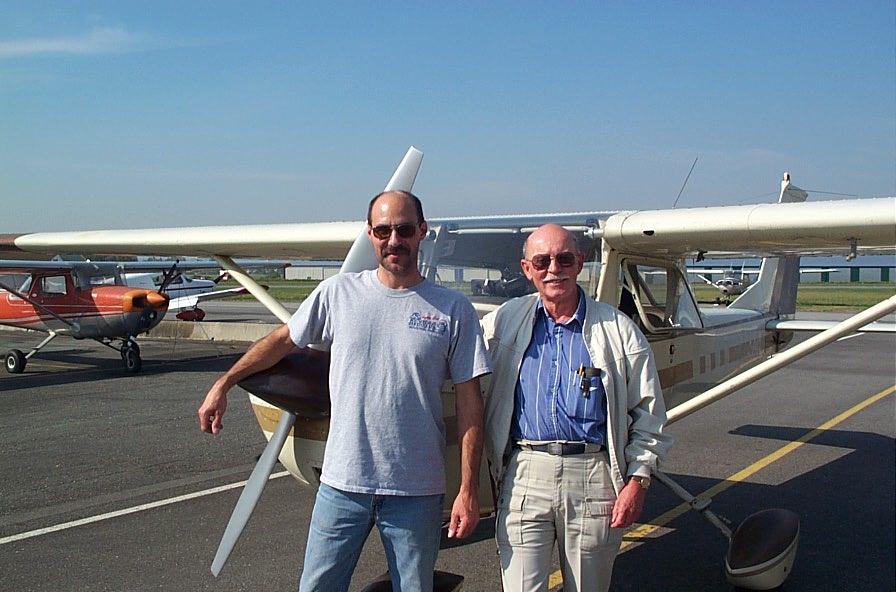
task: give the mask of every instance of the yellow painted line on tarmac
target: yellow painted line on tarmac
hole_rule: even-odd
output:
[[[749,477],[819,436],[860,411],[888,396],[896,392],[896,386],[892,386],[870,397],[824,423],[796,440],[785,445],[776,451],[759,460],[708,489],[696,497],[713,497]],[[649,523],[643,524],[627,532],[620,549],[622,551],[648,537],[691,509],[689,503],[683,503],[661,515]],[[549,581],[549,589],[553,589],[562,584],[562,575],[559,570],[551,574]]]

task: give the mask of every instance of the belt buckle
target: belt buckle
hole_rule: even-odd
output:
[[[557,442],[549,442],[547,445],[547,452],[552,455],[563,456],[564,452],[564,447],[563,443]]]

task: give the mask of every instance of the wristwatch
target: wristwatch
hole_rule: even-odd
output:
[[[650,486],[651,480],[649,477],[634,475],[629,480],[636,482],[643,490],[647,490]]]

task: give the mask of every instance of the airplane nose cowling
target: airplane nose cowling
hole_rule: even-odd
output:
[[[169,303],[169,295],[143,289],[135,289],[127,292],[123,295],[122,302],[122,309],[124,313],[135,312],[142,312],[147,306],[151,306],[155,311],[166,311]]]

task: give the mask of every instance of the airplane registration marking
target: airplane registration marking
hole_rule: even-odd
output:
[[[242,481],[195,492],[110,512],[21,533],[0,538],[0,546],[9,543],[69,529],[106,520],[178,503],[243,487],[247,484],[247,480]],[[285,477],[291,475],[287,470],[270,475],[269,480]]]
[[[865,408],[896,392],[896,385],[868,398],[805,434],[796,440],[785,445],[763,458],[723,480],[696,497],[713,497],[754,474],[814,439]],[[672,521],[690,510],[689,503],[683,503],[661,515],[649,523],[642,524],[627,532],[620,548],[620,553],[656,533]],[[558,570],[550,575],[548,585],[551,591],[562,584],[562,573]]]

